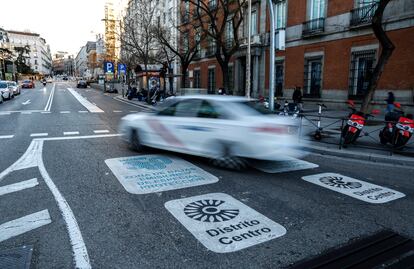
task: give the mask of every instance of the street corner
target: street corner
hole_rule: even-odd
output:
[[[214,183],[220,181],[217,177],[205,171],[189,162],[177,157],[162,155],[139,155],[139,156],[115,158],[105,160],[105,162],[115,176],[123,186],[127,192],[134,194],[143,194],[154,193]]]
[[[407,195],[398,191],[385,187],[363,181],[339,174],[335,173],[323,173],[302,177],[302,179],[306,181],[328,189],[351,197],[365,202],[376,204],[380,204],[387,203],[393,201],[397,199],[403,198]]]
[[[209,250],[218,253],[226,253],[233,252],[275,239],[286,234],[286,228],[251,208],[229,195],[224,193],[211,193],[202,195],[169,201],[165,203],[165,207],[193,236]]]

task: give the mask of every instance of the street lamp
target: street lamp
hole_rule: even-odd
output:
[[[247,98],[250,98],[251,80],[251,69],[250,71],[251,65],[251,19],[252,15],[251,4],[251,0],[248,0],[248,36],[247,47],[246,66],[246,89],[245,93]]]

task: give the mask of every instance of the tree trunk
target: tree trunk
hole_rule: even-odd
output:
[[[181,63],[181,88],[185,88],[186,86],[187,72],[188,68],[188,64],[186,63]]]
[[[381,45],[381,53],[377,63],[371,75],[368,86],[368,89],[364,97],[361,107],[361,112],[368,113],[370,106],[372,100],[379,81],[383,72],[384,68],[392,54],[395,47],[391,40],[388,37],[382,26],[382,20],[384,11],[386,7],[391,0],[381,0],[379,3],[372,20],[372,27],[375,35]]]
[[[225,94],[229,94],[229,63],[228,65],[229,61],[227,60],[225,60],[222,65],[221,67],[223,79],[223,84],[224,92]]]
[[[170,95],[172,95],[174,90],[173,87],[174,81],[173,72],[174,74],[173,68],[170,68],[169,66],[168,71],[169,87],[169,91]]]

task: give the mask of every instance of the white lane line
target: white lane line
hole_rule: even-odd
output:
[[[116,110],[112,111],[115,113],[122,113],[122,111]]]
[[[0,225],[0,242],[19,235],[40,227],[51,223],[51,219],[47,209],[23,217],[18,219],[13,220]]]
[[[7,139],[12,138],[15,136],[13,135],[0,135],[0,139]]]
[[[3,115],[9,115],[12,113],[8,112],[0,112],[0,116]]]
[[[48,111],[42,111],[41,114],[50,114],[52,112]]]
[[[139,111],[134,110],[132,110],[128,112],[132,113],[137,113]]]
[[[90,112],[95,113],[103,113],[104,111],[92,103],[87,100],[72,88],[67,88],[72,95]]]
[[[5,186],[0,187],[0,196],[11,193],[26,189],[34,187],[38,185],[39,184],[37,178],[34,178],[32,179]]]
[[[32,112],[26,111],[22,111],[21,114],[27,115],[32,114]]]
[[[38,140],[45,141],[52,141],[67,140],[84,139],[103,138],[109,138],[122,136],[122,134],[102,134],[98,135],[80,136],[74,136],[58,137],[40,138],[35,138],[34,141]],[[2,177],[0,173],[0,182]]]
[[[30,134],[30,137],[39,137],[48,136],[48,133],[34,133]]]
[[[53,86],[50,94],[46,105],[44,109],[44,111],[49,111],[51,110],[51,106],[52,104],[55,91],[55,88],[56,84],[53,84]]]
[[[110,133],[109,132],[109,130],[94,130],[93,132],[96,134]]]
[[[88,113],[88,111],[80,110],[82,111],[78,111],[78,113]]]
[[[71,112],[69,111],[60,111],[61,114],[69,114]]]
[[[79,135],[79,132],[77,131],[72,131],[68,132],[63,132],[63,135],[67,136],[68,135]]]

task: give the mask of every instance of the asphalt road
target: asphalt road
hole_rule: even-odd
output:
[[[118,123],[122,116],[142,109],[113,99],[114,95],[105,94],[93,89],[80,89],[76,91],[90,103],[102,109],[103,113],[92,113],[67,88],[74,88],[73,84],[61,82],[30,90],[24,90],[21,95],[0,105],[0,251],[24,245],[34,245],[32,268],[152,268],[284,268],[298,261],[383,229],[390,229],[414,239],[414,190],[412,178],[413,168],[371,163],[311,154],[303,159],[320,167],[281,173],[265,173],[253,168],[240,172],[224,170],[210,165],[206,159],[149,149],[144,154],[170,156],[184,160],[216,177],[218,181],[208,184],[145,194],[134,194],[127,191],[105,161],[109,159],[141,155],[132,150],[116,136]],[[208,239],[224,238],[220,241],[206,241],[203,223],[191,226],[187,221],[180,222],[167,208],[167,202],[206,194],[223,198],[226,203],[231,203],[223,194],[229,195],[258,214],[253,216],[243,206],[237,207],[240,221],[264,220],[266,218],[283,227],[287,232],[271,237],[240,235],[249,230],[256,230],[252,223],[237,232],[217,226]],[[378,204],[361,200],[306,181],[302,177],[322,173],[336,173],[403,193],[405,197]],[[12,192],[10,185],[25,181],[23,189]],[[357,184],[339,187],[338,182],[337,189],[360,188]],[[226,254],[214,251],[226,246]],[[31,216],[30,221],[12,222]],[[262,235],[269,231],[263,230]]]

